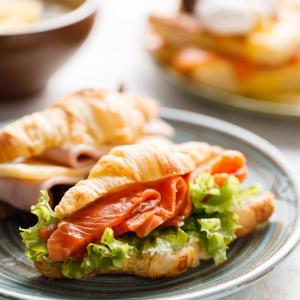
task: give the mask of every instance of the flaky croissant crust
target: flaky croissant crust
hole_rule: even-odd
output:
[[[46,150],[50,148],[62,146],[67,147],[78,144],[90,145],[94,146],[116,144],[125,144],[134,142],[143,135],[144,126],[147,121],[157,117],[159,112],[159,106],[156,101],[149,99],[146,101],[140,97],[116,92],[115,93],[92,89],[83,90],[54,103],[48,109],[24,117],[19,120],[8,125],[0,131],[0,163],[12,161],[20,157],[29,157],[41,154]]]
[[[220,154],[221,148],[211,146],[205,143],[197,142],[192,142],[178,145],[165,145],[160,147],[148,145],[137,145],[121,146],[113,148],[108,155],[101,158],[91,171],[88,179],[81,181],[69,190],[66,193],[55,210],[57,217],[61,219],[72,214],[83,207],[99,198],[121,189],[130,184],[155,181],[166,177],[185,174],[195,170],[198,166]]]

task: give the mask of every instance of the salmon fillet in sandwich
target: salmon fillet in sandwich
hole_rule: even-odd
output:
[[[153,278],[179,275],[188,269],[199,265],[200,260],[212,258],[217,265],[226,261],[226,252],[230,243],[237,238],[249,233],[268,221],[274,210],[274,197],[270,192],[261,193],[256,186],[245,188],[240,186],[247,176],[246,160],[242,153],[213,146],[198,141],[177,145],[173,144],[160,146],[142,145],[119,146],[114,148],[95,165],[87,179],[81,181],[67,191],[53,212],[49,206],[47,193],[43,192],[38,204],[32,207],[32,212],[38,216],[38,222],[34,227],[22,230],[21,234],[26,248],[26,255],[33,262],[40,273],[49,278],[69,278],[78,279],[93,276],[97,274],[122,273]]]

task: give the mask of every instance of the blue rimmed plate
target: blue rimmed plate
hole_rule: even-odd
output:
[[[52,281],[39,276],[32,264],[23,254],[23,247],[18,234],[19,220],[15,219],[0,222],[0,296],[19,299],[121,299],[199,299],[211,296],[227,295],[256,281],[268,273],[293,250],[300,236],[300,212],[299,195],[294,178],[287,162],[280,152],[266,141],[251,133],[238,127],[222,121],[202,115],[173,109],[164,109],[161,115],[177,129],[176,142],[182,142],[192,140],[202,140],[207,142],[242,151],[247,156],[250,172],[249,183],[260,183],[264,189],[272,191],[277,197],[276,212],[268,226],[250,235],[235,242],[230,248],[228,255],[228,261],[223,265],[216,267],[210,262],[202,263],[200,267],[191,270],[177,278],[150,280],[129,276],[99,276],[90,279],[77,281],[68,280],[58,281]]]

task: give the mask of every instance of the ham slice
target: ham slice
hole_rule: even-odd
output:
[[[163,136],[153,135],[147,135],[137,141],[137,144],[157,145],[158,146],[164,145],[168,145],[172,143],[172,141],[168,138]]]
[[[33,160],[21,163],[0,164],[0,192],[1,190],[0,199],[4,202],[18,209],[26,211],[30,211],[30,207],[36,203],[40,196],[40,191],[45,190],[49,191],[51,203],[50,204],[54,206],[61,197],[65,190],[87,176],[92,165],[90,165],[76,169],[58,166],[50,165],[44,162],[36,160]],[[57,195],[58,190],[60,195]]]
[[[65,147],[58,147],[49,149],[44,152],[39,158],[45,159],[54,163],[57,164],[74,168],[79,168],[94,163],[104,155],[108,153],[111,148],[116,145],[108,145],[100,147],[95,147],[88,145],[69,145]],[[149,141],[150,143],[160,141],[165,143],[165,138],[171,138],[174,134],[174,129],[169,124],[164,121],[160,119],[155,119],[145,124],[144,131],[145,136],[141,138],[141,142],[146,143]]]
[[[50,205],[53,206],[58,200],[55,194],[54,188],[57,186],[64,186],[65,191],[76,183],[83,178],[75,177],[63,177],[59,176],[57,177],[53,177],[46,180],[40,181],[30,181],[13,179],[1,178],[0,179],[1,200],[9,204],[18,209],[26,211],[30,211],[31,206],[36,204],[40,196],[40,190],[46,190],[49,192],[50,200]]]
[[[54,261],[63,261],[69,257],[74,256],[84,248],[91,242],[99,239],[106,228],[112,228],[117,236],[132,230],[140,237],[144,237],[160,225],[169,220],[176,218],[183,219],[188,216],[191,210],[191,203],[189,197],[187,197],[187,185],[184,179],[180,175],[157,182],[146,184],[138,184],[128,187],[125,191],[116,193],[112,195],[104,197],[85,207],[72,216],[60,222],[57,227],[51,235],[47,242],[49,257]],[[44,228],[40,234],[42,238],[50,236]],[[53,231],[53,225],[49,230]]]
[[[175,132],[173,127],[166,122],[160,119],[155,119],[146,123],[144,127],[144,134],[147,135],[154,135],[161,136],[169,138],[171,138],[174,136]]]
[[[53,163],[74,168],[80,168],[94,163],[104,155],[107,154],[111,147],[107,147],[97,148],[92,146],[86,145],[73,145],[70,149],[57,147],[46,150],[40,157],[49,161]]]

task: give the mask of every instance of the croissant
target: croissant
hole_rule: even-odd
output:
[[[80,181],[66,193],[55,210],[57,217],[61,219],[72,214],[81,208],[101,197],[113,192],[127,185],[139,182],[150,182],[170,176],[185,174],[194,170],[201,164],[217,155],[222,151],[221,148],[211,146],[205,143],[197,142],[192,142],[179,145],[167,145],[163,147],[158,147],[150,145],[145,145],[123,146],[113,148],[108,155],[105,156],[93,167],[87,180]]]
[[[32,114],[4,127],[0,132],[0,163],[12,161],[20,157],[25,158],[40,155],[48,149],[59,147],[63,147],[69,149],[73,146],[82,144],[99,147],[104,145],[125,144],[132,143],[144,135],[144,126],[146,122],[157,117],[159,112],[159,107],[158,103],[150,99],[141,99],[140,97],[118,93],[112,93],[100,90],[89,89],[81,91],[54,103],[46,110]]]
[[[147,144],[120,146],[113,148],[108,155],[101,158],[91,171],[88,178],[79,182],[65,193],[53,213],[47,203],[47,194],[43,193],[40,201],[33,209],[40,219],[35,227],[23,231],[22,235],[26,248],[26,253],[41,273],[50,278],[81,278],[108,273],[124,273],[147,277],[177,276],[190,267],[196,267],[201,259],[213,258],[216,264],[225,262],[228,244],[236,238],[249,233],[268,220],[274,211],[274,196],[269,192],[257,197],[257,187],[243,188],[239,185],[247,176],[246,160],[242,153],[199,142],[191,142],[179,145],[169,144],[155,146]],[[242,206],[244,199],[254,197],[254,203]],[[34,247],[37,242],[40,248]]]

